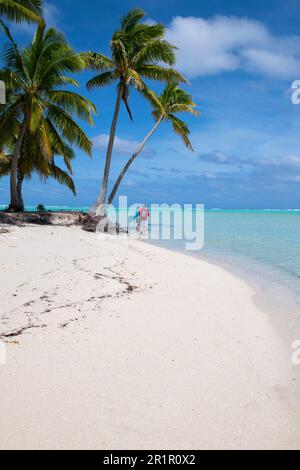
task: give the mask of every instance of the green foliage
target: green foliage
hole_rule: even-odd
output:
[[[5,47],[3,55],[5,66],[0,72],[0,79],[5,81],[9,97],[7,105],[0,108],[0,134],[9,129],[14,121],[20,121],[26,116],[28,120],[28,130],[34,134],[40,127],[40,137],[44,139],[43,149],[45,154],[51,146],[49,142],[52,138],[57,141],[61,141],[59,134],[70,144],[74,144],[87,153],[91,154],[92,142],[71,116],[75,116],[92,124],[92,114],[96,112],[95,106],[88,100],[75,92],[61,89],[70,83],[65,74],[81,71],[84,67],[84,60],[68,46],[63,36],[52,28],[47,30],[39,26],[32,42],[25,50],[20,52],[13,40],[7,28],[4,29],[8,38],[8,42]]]
[[[23,21],[32,22],[42,22],[42,10],[43,0],[0,0],[0,16],[4,16],[10,20],[14,21],[19,23]]]
[[[12,37],[9,30],[2,22],[2,27],[8,39],[4,49],[3,56],[5,66],[0,72],[0,79],[5,81],[7,89],[7,104],[0,107],[0,150],[2,147],[2,162],[0,159],[0,176],[9,172],[11,159],[20,130],[22,122],[26,121],[26,131],[22,144],[18,167],[19,174],[27,178],[35,171],[43,178],[53,177],[59,182],[66,185],[74,194],[76,193],[74,183],[69,173],[72,173],[71,160],[75,156],[71,146],[75,145],[90,156],[92,151],[92,142],[72,116],[93,124],[92,116],[96,111],[95,106],[87,99],[75,92],[63,88],[71,84],[77,86],[77,82],[69,78],[65,74],[81,71],[85,65],[82,57],[71,49],[66,42],[63,35],[52,29],[47,30],[39,25],[31,43],[23,50],[19,50]],[[67,172],[56,165],[54,156],[61,156],[67,168]]]
[[[181,137],[185,145],[191,150],[193,150],[193,148],[189,138],[190,131],[186,123],[176,116],[176,114],[185,112],[199,117],[199,112],[195,109],[196,105],[193,100],[191,95],[181,88],[179,86],[176,82],[174,82],[167,85],[160,96],[157,96],[152,90],[149,95],[146,91],[145,95],[151,103],[153,108],[152,114],[154,119],[157,120],[162,116],[162,119],[171,123],[175,133]]]
[[[175,63],[175,47],[164,39],[165,27],[161,24],[150,25],[142,21],[145,15],[144,11],[137,9],[133,9],[126,15],[122,17],[120,29],[114,33],[110,44],[111,54],[110,58],[96,52],[89,52],[82,55],[87,66],[90,70],[102,72],[89,80],[87,84],[88,89],[105,86],[117,81],[122,90],[122,98],[125,104],[130,117],[133,117],[128,102],[130,86],[134,88],[139,92],[143,92],[148,89],[144,81],[144,78],[167,82],[171,80],[186,82],[186,79],[177,71],[170,67]],[[160,64],[168,64],[168,68]]]
[[[50,137],[51,141],[50,158],[48,152],[45,156],[43,146],[44,142],[43,137],[43,129],[38,129],[35,134],[26,133],[21,149],[21,155],[18,164],[18,169],[19,175],[23,178],[30,179],[34,172],[38,174],[42,180],[46,180],[51,177],[61,184],[67,186],[75,196],[76,192],[74,182],[71,176],[73,172],[72,167],[72,161],[75,157],[74,150],[59,138],[59,134],[56,139]],[[0,177],[9,175],[11,166],[11,155],[0,152]],[[13,150],[16,140],[17,132],[16,135],[11,137],[10,142],[7,138],[6,145],[7,151]],[[67,170],[63,170],[56,162],[56,157],[62,158]]]
[[[38,204],[36,208],[36,211],[39,212],[44,212],[46,211],[46,207],[42,204]]]

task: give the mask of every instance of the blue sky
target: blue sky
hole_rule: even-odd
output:
[[[129,172],[120,193],[128,195],[130,202],[163,203],[203,203],[208,207],[237,208],[300,208],[300,107],[291,103],[291,83],[300,77],[300,2],[296,0],[274,0],[243,2],[232,0],[183,0],[153,1],[87,0],[52,0],[46,3],[46,15],[48,23],[63,31],[76,50],[95,50],[107,53],[111,34],[118,27],[119,17],[135,5],[147,11],[148,19],[164,22],[167,27],[167,38],[179,47],[177,67],[192,83],[187,88],[194,97],[201,113],[201,118],[185,117],[192,131],[191,138],[195,152],[188,152],[166,123],[162,126]],[[78,195],[75,199],[67,190],[50,180],[45,184],[34,178],[25,184],[25,200],[28,205],[40,203],[55,205],[87,206],[93,203],[99,192],[105,152],[105,145],[112,115],[115,96],[115,86],[87,92],[84,85],[91,74],[85,73],[79,76],[81,87],[80,92],[94,101],[98,109],[94,128],[84,127],[91,138],[95,139],[95,148],[92,160],[79,151],[74,165],[74,174]],[[130,98],[135,120],[131,123],[123,109],[118,126],[110,183],[152,125],[149,105],[133,92]],[[13,26],[13,31],[20,43],[27,43],[32,33],[32,26]],[[0,182],[0,205],[8,202],[8,180],[3,178]]]

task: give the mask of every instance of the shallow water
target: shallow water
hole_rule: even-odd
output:
[[[205,210],[205,241],[203,250],[191,254],[203,256],[227,266],[238,269],[251,277],[263,285],[271,285],[278,286],[278,284],[294,293],[297,302],[300,307],[300,211],[275,211],[271,210],[253,211]],[[184,242],[172,239],[158,242],[165,247],[184,251]]]
[[[300,302],[300,211],[263,211],[227,212],[206,212],[205,229],[206,241],[203,253],[237,263],[247,269],[249,273],[258,274],[260,279],[275,282],[279,281],[295,293],[298,305]]]

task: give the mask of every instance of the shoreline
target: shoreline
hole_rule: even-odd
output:
[[[91,448],[108,449],[269,448],[297,448],[300,444],[300,431],[296,421],[300,415],[297,400],[298,382],[286,351],[267,314],[254,304],[254,288],[223,268],[198,258],[136,241],[101,240],[76,228],[26,226],[0,236],[1,252],[1,272],[4,282],[1,311],[6,311],[1,325],[12,332],[30,321],[32,326],[20,335],[7,337],[7,366],[0,366],[1,393],[0,416],[4,425],[0,432],[0,448]]]
[[[252,300],[256,307],[264,314],[265,314],[280,338],[285,350],[286,354],[291,356],[292,352],[291,344],[300,337],[300,306],[296,301],[296,294],[290,286],[282,285],[280,281],[284,278],[284,274],[281,270],[277,280],[263,279],[261,270],[253,271],[255,265],[259,264],[262,270],[270,277],[271,266],[266,267],[266,263],[258,261],[252,258],[248,258],[244,257],[233,261],[229,256],[222,260],[213,255],[200,252],[188,252],[171,245],[162,246],[156,242],[146,241],[152,245],[176,253],[180,253],[184,256],[190,256],[195,259],[215,266],[229,273],[249,286],[252,290]],[[300,367],[294,367],[293,369],[299,385],[299,393],[300,391]],[[251,264],[251,273],[247,267],[247,262]],[[259,278],[258,280],[256,274],[260,271]]]
[[[233,258],[228,254],[223,254],[221,259],[218,254],[212,252],[208,253],[198,252],[187,252],[175,245],[169,244],[162,245],[158,242],[146,241],[152,245],[157,246],[172,252],[179,253],[214,265],[230,273],[252,287],[254,291],[253,298],[259,309],[268,315],[281,336],[284,332],[284,339],[290,343],[295,337],[300,338],[300,304],[297,300],[297,294],[291,285],[287,283],[282,284],[286,278],[286,274],[282,269],[278,270],[276,279],[270,277],[273,272],[274,267],[264,261],[259,261],[249,256],[244,255],[237,258]]]
[[[293,340],[300,337],[300,306],[296,300],[296,294],[291,286],[282,285],[282,280],[284,277],[282,270],[276,280],[269,278],[272,267],[261,262],[260,265],[266,275],[267,279],[263,278],[261,270],[257,278],[257,272],[253,271],[249,272],[246,266],[248,260],[252,267],[260,263],[252,258],[244,259],[238,262],[232,261],[230,259],[222,261],[215,258],[211,255],[201,255],[200,253],[199,258],[220,267],[224,269],[245,282],[254,289],[253,296],[253,300],[257,307],[267,315],[288,348]]]
[[[263,313],[267,315],[271,323],[280,337],[288,354],[292,352],[291,343],[300,337],[300,305],[296,300],[296,293],[290,285],[282,284],[285,272],[281,271],[275,280],[270,278],[272,267],[249,257],[248,261],[245,257],[242,261],[220,260],[216,259],[211,255],[200,255],[198,257],[224,269],[245,282],[253,289],[253,302]],[[300,371],[295,367],[295,372],[300,385]],[[258,276],[258,271],[253,270],[256,264],[260,264],[261,269]],[[247,268],[247,260],[251,265],[251,273]],[[267,278],[262,278],[264,273]]]

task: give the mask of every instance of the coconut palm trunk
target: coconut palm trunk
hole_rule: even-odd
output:
[[[93,207],[90,211],[90,215],[95,216],[97,211],[103,206],[106,201],[108,182],[111,164],[112,153],[113,149],[116,132],[117,125],[123,93],[123,89],[121,85],[119,85],[119,89],[118,91],[114,114],[110,132],[109,140],[107,150],[105,166],[102,183],[101,192],[96,204],[96,207]]]
[[[20,207],[21,205],[20,210],[23,211],[24,209],[24,204],[22,192],[23,183],[24,179],[24,175],[18,170],[17,175],[17,191]]]
[[[155,124],[149,133],[148,133],[138,149],[137,150],[128,161],[120,173],[118,178],[108,199],[108,203],[111,204],[115,197],[121,183],[125,175],[133,163],[142,151],[145,146],[149,140],[155,132],[161,123],[162,121],[162,116],[160,116],[160,117]]]
[[[12,157],[10,175],[10,198],[11,196],[9,208],[8,210],[13,211],[22,211],[22,205],[20,202],[18,194],[17,185],[18,163],[21,153],[21,148],[25,135],[27,127],[28,120],[25,114],[23,120]]]

